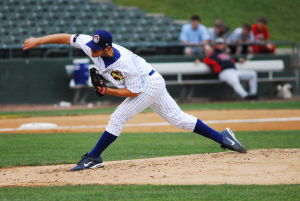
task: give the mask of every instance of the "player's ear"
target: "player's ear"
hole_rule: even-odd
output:
[[[112,46],[107,46],[107,48],[106,46],[104,50],[106,51],[110,51],[112,48]]]

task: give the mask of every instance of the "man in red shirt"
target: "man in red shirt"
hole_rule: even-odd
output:
[[[268,28],[266,25],[267,24],[267,20],[263,17],[259,18],[258,17],[257,23],[253,25],[252,26],[252,31],[254,35],[256,43],[257,42],[269,42],[270,36]],[[260,45],[253,45],[253,53],[274,53],[275,51],[275,46],[274,44],[266,43],[268,44]]]

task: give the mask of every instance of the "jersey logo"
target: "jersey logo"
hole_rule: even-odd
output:
[[[116,80],[122,80],[123,78],[123,76],[121,72],[117,70],[118,71],[113,71],[111,72],[111,76]]]
[[[230,56],[229,55],[225,53],[222,53],[217,56],[217,57],[222,60],[229,60],[230,58]]]

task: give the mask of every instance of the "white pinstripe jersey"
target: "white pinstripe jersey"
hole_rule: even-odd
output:
[[[91,59],[105,79],[109,81],[113,84],[118,88],[125,88],[129,90],[134,93],[138,93],[144,91],[144,87],[146,86],[148,80],[149,74],[153,69],[150,64],[140,57],[129,50],[119,45],[113,43],[112,45],[114,52],[114,57],[99,57],[93,58],[91,55],[91,49],[85,44],[92,40],[92,36],[80,34],[81,35],[72,35],[70,42],[72,46],[82,49]]]

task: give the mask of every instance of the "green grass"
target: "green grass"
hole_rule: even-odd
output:
[[[180,107],[184,110],[207,109],[222,109],[220,110],[227,109],[300,109],[300,101],[294,100],[292,101],[270,101],[248,102],[232,102],[210,103],[188,104],[180,104]],[[78,109],[56,110],[49,110],[27,111],[10,111],[0,112],[0,117],[6,118],[10,116],[13,118],[14,116],[18,117],[23,116],[21,117],[42,116],[51,116],[76,115],[99,114],[107,114],[112,113],[115,109],[115,107],[107,107],[103,108],[96,108]],[[145,112],[151,111],[149,108]]]
[[[188,104],[180,105],[182,109],[186,110],[201,109],[218,109],[222,110],[227,109],[300,109],[300,101],[261,101],[257,102],[228,102],[214,103],[194,104]]]
[[[208,1],[204,0],[191,0],[187,1],[177,0],[163,0],[165,1],[157,0],[146,1],[136,0],[114,0],[112,1],[120,5],[131,6],[136,6],[147,12],[152,12],[165,13],[166,15],[175,19],[189,19],[192,14],[198,14],[201,16],[203,24],[210,27],[216,18],[220,18],[224,20],[226,24],[230,26],[231,30],[245,23],[255,23],[256,19],[261,16],[265,16],[268,20],[272,40],[287,40],[296,42],[300,41],[300,26],[298,26],[298,19],[300,19],[300,11],[299,13],[300,4],[300,0],[288,0],[284,1],[278,0],[249,0],[245,1],[237,0],[212,0]]]
[[[98,140],[100,133],[84,133],[64,134],[57,133],[53,134],[4,134],[0,135],[0,167],[30,165],[37,165],[71,163],[78,162],[81,155],[89,151]],[[105,161],[143,158],[180,155],[204,153],[219,152],[223,151],[216,143],[208,139],[198,135],[190,133],[123,133],[115,143],[113,144],[104,152],[103,157]],[[237,136],[240,142],[244,144],[249,149],[272,148],[300,148],[300,140],[299,142],[300,131],[267,131],[245,132],[238,132]]]
[[[118,185],[116,186],[106,185],[100,186],[74,186],[52,187],[27,187],[5,188],[0,188],[0,201],[30,201],[34,200],[65,201],[89,201],[93,200],[110,201],[122,200],[123,201],[150,201],[154,200],[161,201],[177,201],[181,200],[186,201],[229,201],[237,200],[240,201],[257,201],[261,200],[268,201],[295,201],[299,200],[300,194],[300,185],[275,185],[269,186],[247,185],[242,186],[236,185],[217,185],[213,186],[209,185],[180,186],[140,185]]]

